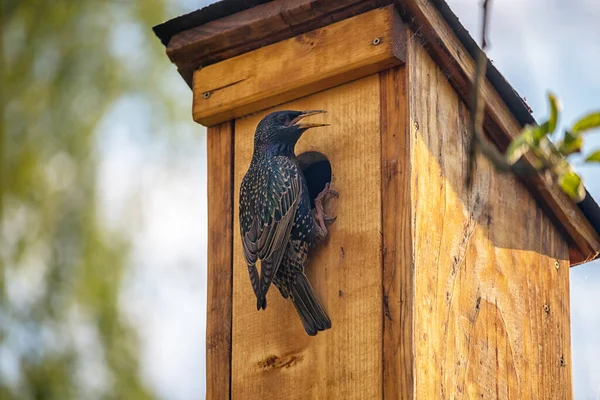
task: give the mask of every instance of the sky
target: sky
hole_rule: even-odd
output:
[[[143,379],[164,399],[185,400],[204,398],[205,356],[207,221],[206,196],[206,130],[191,120],[191,92],[171,64],[163,79],[155,84],[166,85],[176,92],[184,118],[171,129],[178,134],[176,159],[163,155],[157,134],[144,146],[140,146],[139,129],[151,129],[131,115],[144,115],[144,104],[134,98],[118,102],[100,127],[103,160],[99,175],[100,194],[105,218],[117,227],[133,209],[137,217],[135,226],[120,226],[135,231],[132,269],[124,289],[122,301],[132,322],[140,328]],[[568,126],[585,112],[600,108],[600,74],[596,72],[600,61],[600,3],[596,0],[576,0],[568,3],[556,0],[497,0],[492,3],[488,38],[489,46],[488,55],[495,65],[532,108],[538,121],[547,115],[546,95],[549,89],[558,96],[563,107],[561,124]],[[595,307],[600,301],[600,261],[571,268],[571,305],[574,391],[576,399],[600,399],[600,308]],[[478,32],[479,2],[472,0],[447,0],[450,6],[471,33]],[[600,200],[600,167],[581,166],[581,160],[574,159],[575,166],[593,197]],[[211,1],[180,0],[176,11],[183,14],[201,7]],[[600,133],[587,137],[584,152],[600,147]],[[145,35],[153,35],[149,26]],[[169,61],[165,55],[163,62],[167,65]]]

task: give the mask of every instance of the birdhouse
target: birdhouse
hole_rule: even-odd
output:
[[[465,182],[470,113],[468,105],[478,47],[444,2],[429,0],[224,0],[154,27],[170,58],[193,91],[193,119],[208,128],[208,313],[206,347],[207,399],[417,398],[421,399],[488,398],[572,398],[570,336],[569,267],[595,259],[600,251],[598,205],[588,196],[578,205],[540,174],[521,179],[498,172],[483,156],[477,156],[475,180],[469,189]],[[295,146],[312,198],[330,181],[340,195],[326,206],[338,218],[329,228],[329,240],[311,253],[306,272],[331,319],[332,328],[308,337],[291,303],[272,287],[267,296],[268,308],[258,311],[242,248],[239,221],[239,190],[252,156],[255,129],[262,117],[276,110],[327,110],[310,120],[331,125],[306,132]],[[485,106],[484,129],[489,141],[503,151],[525,124],[535,123],[527,107],[491,63],[481,90]]]

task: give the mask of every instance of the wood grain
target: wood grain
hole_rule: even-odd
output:
[[[411,230],[410,151],[410,139],[408,125],[408,109],[406,71],[404,65],[380,72],[381,135],[382,191],[383,262],[383,308],[384,312],[383,333],[383,398],[388,399],[414,399],[413,309],[414,284],[413,267],[413,240]]]
[[[230,399],[231,362],[232,291],[233,240],[232,236],[233,220],[232,199],[233,193],[232,185],[233,179],[233,122],[228,122],[208,128],[207,139],[208,218],[208,247],[207,302],[206,351],[206,399]]]
[[[499,175],[485,158],[479,157],[476,164],[477,172],[472,190],[465,189],[466,158],[469,112],[437,65],[420,45],[410,40],[407,67],[410,83],[409,106],[412,153],[411,203],[413,207],[414,275],[414,325],[416,398],[514,398],[559,399],[572,398],[569,311],[569,275],[568,246],[561,234],[524,186],[508,175]]]
[[[469,101],[471,93],[471,83],[475,74],[475,62],[429,0],[395,0],[397,7],[402,10],[407,19],[412,19],[414,27],[422,38],[425,46],[430,55],[438,65],[454,88],[465,102]],[[523,179],[531,192],[560,226],[571,241],[571,266],[596,259],[600,253],[600,237],[574,202],[555,185],[549,182],[540,175]],[[511,139],[520,133],[521,126],[510,112],[500,96],[486,79],[481,88],[482,98],[486,104],[484,124],[485,131],[503,152]],[[531,158],[527,157],[527,162],[531,163]]]
[[[374,75],[282,105],[276,109],[326,109],[328,114],[312,117],[312,122],[326,121],[332,126],[307,131],[297,145],[297,154],[307,151],[319,151],[327,156],[332,166],[333,185],[340,195],[329,212],[338,216],[337,220],[330,228],[329,242],[312,254],[307,270],[310,279],[332,320],[332,328],[313,337],[306,336],[292,303],[285,301],[274,287],[267,293],[267,310],[258,311],[245,264],[239,234],[237,209],[239,186],[252,156],[254,130],[260,119],[272,109],[236,120],[235,159],[235,195],[234,242],[232,399],[270,398],[295,399],[337,398],[344,399],[378,399],[382,397],[382,328],[381,191],[379,77]]]
[[[172,37],[167,46],[167,54],[173,63],[177,65],[181,74],[191,87],[193,71],[205,66],[302,34],[379,7],[391,4],[392,0],[276,0],[234,14],[179,33]]]
[[[193,112],[194,120],[204,125],[209,125],[245,115],[362,77],[399,64],[403,58],[404,40],[402,26],[394,6],[371,11],[328,26],[209,66],[194,73],[194,97]],[[373,45],[374,38],[379,38],[379,44]]]

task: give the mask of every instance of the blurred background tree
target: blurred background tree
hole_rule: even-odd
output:
[[[98,214],[97,172],[99,151],[98,127],[116,101],[137,96],[143,99],[149,111],[145,117],[149,124],[165,126],[178,117],[172,91],[158,83],[156,78],[170,68],[160,44],[152,35],[151,26],[181,12],[177,4],[166,5],[160,0],[134,2],[113,0],[42,1],[2,0],[2,47],[2,127],[0,133],[2,216],[0,238],[0,399],[84,399],[95,398],[142,399],[154,397],[139,376],[138,343],[135,332],[124,317],[120,305],[121,285],[127,270],[130,243],[127,235],[108,226]]]

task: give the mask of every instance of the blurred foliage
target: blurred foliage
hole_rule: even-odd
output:
[[[567,157],[576,153],[580,153],[583,145],[584,133],[600,127],[600,111],[592,112],[575,122],[571,128],[564,131],[562,138],[555,138],[556,145],[550,140],[557,128],[560,110],[559,102],[553,94],[549,93],[550,116],[543,124],[526,125],[516,137],[512,139],[505,153],[501,152],[484,138],[483,123],[485,104],[482,99],[481,88],[486,75],[488,60],[486,55],[488,15],[491,0],[483,0],[481,4],[482,15],[481,32],[481,47],[477,56],[476,68],[471,95],[471,121],[466,183],[469,188],[472,184],[476,153],[478,149],[495,167],[498,172],[511,172],[518,176],[528,176],[539,173],[543,174],[545,178],[556,184],[576,202],[582,201],[587,194],[581,178],[573,169]],[[587,156],[583,162],[590,163],[600,162],[600,149]],[[531,155],[526,163],[518,163],[527,155]]]
[[[507,163],[512,166],[526,154],[531,153],[535,169],[545,173],[560,186],[563,191],[576,201],[582,201],[585,196],[585,190],[581,178],[573,169],[567,158],[573,154],[580,153],[583,145],[584,134],[600,127],[600,112],[593,112],[586,115],[574,123],[572,127],[562,133],[556,132],[560,110],[559,102],[553,94],[549,94],[548,99],[550,107],[550,115],[544,123],[535,126],[529,125],[525,126],[519,136],[512,140],[505,155]],[[585,162],[598,162],[600,158],[600,151],[595,151],[585,158]],[[551,142],[550,137],[555,134],[555,146]]]
[[[172,111],[164,102],[170,88],[160,86],[155,77],[169,66],[162,47],[151,31],[152,26],[174,15],[176,10],[167,10],[161,0],[146,1],[86,0],[52,2],[48,1],[3,0],[0,5],[2,14],[2,65],[1,76],[2,126],[0,132],[2,218],[0,236],[0,399],[87,399],[94,398],[137,399],[153,398],[152,394],[139,377],[137,337],[121,311],[119,295],[128,260],[129,239],[106,226],[98,215],[97,168],[100,157],[98,146],[98,127],[117,100],[126,96],[140,96],[153,104],[153,112],[144,117],[152,121],[168,121]]]

